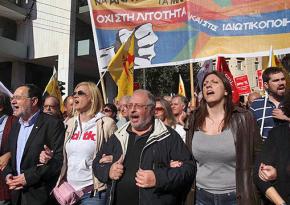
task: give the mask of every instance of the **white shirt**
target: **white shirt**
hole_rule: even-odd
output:
[[[93,160],[95,156],[94,156],[96,149],[96,131],[97,133],[96,120],[101,116],[99,115],[86,122],[80,123],[79,119],[77,119],[78,126],[71,138],[67,142],[65,146],[66,151],[67,155],[67,167],[68,165],[67,174],[67,181],[75,190],[79,190],[83,188],[93,184],[92,165]]]
[[[176,124],[174,129],[180,136],[185,143],[186,134],[186,131],[185,131],[183,126],[179,124]]]

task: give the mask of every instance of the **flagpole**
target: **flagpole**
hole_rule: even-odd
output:
[[[99,80],[101,83],[102,90],[103,96],[103,100],[106,105],[107,101],[106,103],[107,96],[106,93],[105,86],[103,78],[106,72],[105,71],[103,75],[102,72],[99,72],[100,74],[100,80]],[[100,71],[100,69],[98,70]]]
[[[143,89],[146,89],[146,72],[144,67],[143,70]]]
[[[96,85],[98,86],[101,81],[102,78],[103,80],[103,78],[106,73],[106,71],[104,72],[103,73],[100,78]]]
[[[196,105],[196,104],[194,92],[194,85],[193,70],[193,65],[191,61],[190,63],[190,68],[189,66],[190,72],[190,82],[191,98],[191,107],[194,107],[195,109]]]
[[[88,3],[90,15],[91,24],[93,33],[94,42],[95,46],[95,50],[96,54],[97,62],[98,67],[97,68],[99,73],[101,84],[103,96],[103,100],[106,104],[106,102],[105,102],[107,98],[106,93],[104,82],[102,77],[102,73],[99,67],[99,63],[98,62],[100,58],[99,53],[96,51],[99,49],[99,45],[98,43],[96,31],[94,19],[92,9],[91,1],[87,1]]]

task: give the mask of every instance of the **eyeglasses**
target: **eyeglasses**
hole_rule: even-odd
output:
[[[10,101],[13,101],[15,98],[15,100],[19,100],[25,98],[29,99],[31,97],[25,96],[21,96],[15,95],[11,97],[10,96]]]
[[[54,109],[58,106],[52,105],[44,105],[43,108],[46,109]]]
[[[143,107],[152,106],[152,104],[131,104],[133,103],[129,104],[126,106],[130,109],[133,109],[134,106],[136,110],[137,108],[139,110],[143,108]]]
[[[103,109],[103,112],[112,112],[112,110],[107,108]]]
[[[155,107],[155,111],[164,111],[164,108],[162,107]]]
[[[77,96],[75,95],[81,96],[88,95],[86,93],[81,90],[73,92],[73,96]]]

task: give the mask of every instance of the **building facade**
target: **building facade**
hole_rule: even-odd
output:
[[[0,0],[0,79],[9,89],[13,90],[18,86],[24,83],[35,83],[43,90],[52,74],[53,67],[57,68],[59,80],[65,82],[65,91],[66,95],[72,93],[74,85],[80,81],[89,80],[96,82],[98,77],[98,72],[96,60],[88,6],[86,5],[86,1],[81,0],[77,1],[65,0]]]

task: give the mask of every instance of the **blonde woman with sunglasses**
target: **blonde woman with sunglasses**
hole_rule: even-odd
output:
[[[75,87],[73,95],[74,101],[74,107],[75,113],[74,117],[67,122],[68,127],[66,133],[64,147],[64,162],[58,182],[59,184],[64,180],[68,182],[76,191],[81,190],[85,193],[76,204],[81,205],[104,205],[106,202],[105,196],[106,186],[100,182],[93,176],[92,167],[93,159],[103,143],[113,134],[117,127],[113,119],[110,118],[101,113],[103,105],[103,101],[100,92],[95,83],[89,82],[81,82]],[[47,163],[47,158],[44,151],[39,160],[43,163]]]

